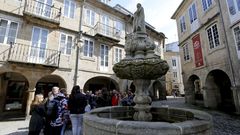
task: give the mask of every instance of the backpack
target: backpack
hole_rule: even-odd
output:
[[[58,115],[58,108],[60,101],[56,99],[52,100],[47,102],[46,111],[46,117],[50,119],[50,120],[54,120],[57,119]]]

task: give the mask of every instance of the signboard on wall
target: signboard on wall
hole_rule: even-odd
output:
[[[195,35],[192,39],[194,51],[195,62],[195,66],[198,67],[203,66],[204,63],[203,62],[202,50],[201,45],[200,38],[200,34],[196,34],[198,35]]]

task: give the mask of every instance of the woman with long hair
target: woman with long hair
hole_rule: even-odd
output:
[[[85,95],[81,93],[80,88],[81,87],[77,85],[72,88],[71,94],[69,98],[68,107],[70,111],[70,117],[72,125],[72,131],[73,135],[82,135],[82,125],[83,115],[85,112],[85,107],[87,104],[87,99]]]
[[[30,114],[32,115],[29,123],[29,134],[27,135],[39,135],[44,126],[44,121],[45,113],[43,101],[44,99],[43,94],[37,94],[34,99],[31,105],[31,110]]]

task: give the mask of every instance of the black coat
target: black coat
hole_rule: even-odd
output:
[[[68,109],[70,110],[70,114],[81,114],[85,113],[85,108],[87,104],[87,99],[85,95],[81,93],[77,93],[74,95],[70,95],[68,103]]]
[[[33,105],[31,108],[31,116],[32,114],[29,124],[29,131],[40,131],[42,128],[43,130],[43,128],[45,121],[45,112],[44,105]]]

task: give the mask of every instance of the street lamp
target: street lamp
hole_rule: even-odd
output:
[[[81,45],[83,41],[81,40],[82,38],[82,31],[79,31],[79,33],[77,37],[77,41],[76,45],[77,43],[76,48],[77,46],[76,51],[76,58],[75,65],[74,80],[74,86],[77,84],[78,72],[79,56],[79,52]]]

